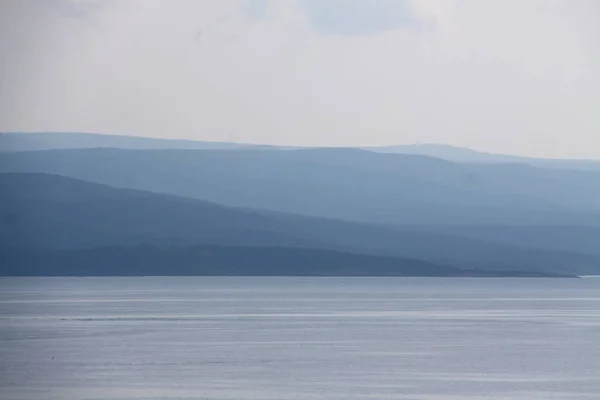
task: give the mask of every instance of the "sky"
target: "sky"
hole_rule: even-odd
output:
[[[485,151],[543,157],[600,158],[600,2],[596,0],[73,0],[0,0],[0,131],[45,131],[105,133],[152,137],[290,145],[354,146],[436,143],[468,147]]]

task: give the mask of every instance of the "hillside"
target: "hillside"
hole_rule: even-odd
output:
[[[202,244],[229,246],[291,247],[319,249],[426,260],[468,269],[517,270],[569,273],[594,273],[600,271],[597,257],[573,252],[542,251],[431,232],[401,229],[375,225],[233,208],[199,200],[127,189],[119,189],[63,177],[41,174],[1,174],[0,179],[0,239],[4,246],[28,249],[47,248],[61,250],[103,247],[148,245],[162,248],[191,246]]]
[[[230,247],[207,245],[166,249],[148,246],[120,247],[107,247],[79,250],[64,251],[0,249],[0,276],[388,276],[443,277],[538,277],[571,276],[537,272],[469,270],[445,266],[417,260],[346,253],[324,250],[273,247]]]
[[[436,144],[414,144],[412,145],[380,146],[366,147],[362,149],[383,153],[422,155],[439,158],[460,163],[489,163],[496,164],[501,163],[524,164],[532,165],[537,167],[561,169],[590,170],[600,171],[600,160],[558,159],[548,159],[501,154],[490,153],[473,150],[468,148]]]
[[[122,188],[129,188],[207,200],[234,207],[245,207],[339,219],[390,224],[563,225],[600,226],[600,172],[542,169],[525,165],[493,164],[460,164],[424,156],[384,154],[348,149],[325,149],[282,151],[258,150],[247,151],[201,150],[148,150],[90,149],[11,153],[0,155],[0,172],[30,172],[56,174]]]
[[[296,146],[281,146],[228,142],[216,142],[191,140],[152,138],[133,136],[67,132],[42,132],[36,133],[14,132],[0,133],[0,152],[36,151],[49,150],[108,148],[147,150],[186,150],[213,149],[229,150],[252,149],[301,149]],[[380,153],[414,155],[422,155],[460,163],[490,163],[495,164],[502,163],[523,164],[546,168],[600,171],[600,160],[556,159],[545,159],[483,152],[461,147],[437,144],[413,144],[409,145],[381,146],[360,147],[362,149]]]
[[[31,133],[9,132],[0,134],[0,151],[7,152],[52,150],[63,149],[117,148],[127,149],[230,149],[247,148],[253,146],[248,144],[220,142],[208,142],[188,140],[165,139],[103,134],[64,132],[51,132]]]
[[[429,232],[444,233],[462,237],[520,246],[526,245],[531,248],[544,249],[551,249],[570,252],[576,252],[600,256],[600,226],[554,226],[550,225],[542,226],[496,226],[492,225],[478,226],[456,225],[442,226],[438,225],[426,227],[414,227],[414,229],[424,230]]]

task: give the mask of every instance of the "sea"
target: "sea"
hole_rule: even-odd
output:
[[[600,279],[476,278],[352,278],[145,277],[67,278],[0,278],[0,399],[34,400],[39,399],[234,400],[362,400],[375,399],[430,400],[497,399],[510,400],[558,399],[563,400],[600,400]]]

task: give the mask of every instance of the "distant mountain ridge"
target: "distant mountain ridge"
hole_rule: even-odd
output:
[[[367,147],[363,147],[363,149],[384,153],[424,155],[462,163],[510,163],[527,164],[545,168],[593,170],[600,170],[600,160],[572,159],[548,159],[511,155],[490,153],[478,151],[467,148],[448,145],[434,144],[414,144],[410,145],[380,146]]]
[[[278,149],[283,150],[309,148],[298,146],[278,146],[274,145],[226,142],[219,142],[173,139],[149,138],[144,137],[102,134],[61,132],[22,133],[17,132],[0,133],[0,151],[8,152],[71,149],[84,149],[104,147],[127,149],[151,149],[155,150],[176,149],[217,149],[228,150],[251,149]],[[437,144],[414,144],[410,145],[378,146],[355,147],[366,150],[383,153],[423,155],[463,163],[517,163],[534,165],[539,167],[590,170],[600,170],[600,160],[556,159],[546,159],[481,152],[466,148]]]
[[[23,133],[17,132],[8,132],[0,134],[0,151],[7,152],[70,149],[110,148],[133,149],[152,149],[156,150],[165,149],[230,149],[249,148],[256,145],[237,143],[200,141],[176,139],[166,139],[104,134],[57,132]]]
[[[527,163],[501,162],[456,162],[429,155],[397,153],[398,148],[380,152],[354,148],[304,148],[300,149],[218,143],[211,148],[163,149],[165,141],[176,147],[191,143],[137,138],[102,136],[104,146],[97,147],[99,135],[83,135],[78,143],[71,142],[72,134],[58,134],[66,144],[93,147],[73,149],[0,152],[0,209],[0,237],[2,245],[70,251],[87,248],[149,245],[157,248],[214,245],[230,247],[303,248],[412,259],[469,269],[516,270],[558,273],[597,274],[600,268],[600,172],[590,169],[542,167]],[[37,134],[2,134],[0,140],[17,137],[38,138]],[[116,139],[124,148],[112,147]],[[49,139],[52,134],[38,134]]]
[[[116,187],[135,189],[206,200],[229,206],[244,207],[338,219],[390,224],[428,224],[579,225],[600,226],[600,171],[554,170],[515,164],[461,164],[419,155],[382,154],[356,149],[311,149],[287,151],[255,150],[158,150],[78,149],[8,153],[0,154],[0,172],[50,173]]]

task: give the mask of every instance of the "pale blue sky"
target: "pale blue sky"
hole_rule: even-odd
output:
[[[305,145],[383,145],[429,142],[465,146],[481,150],[548,157],[600,157],[600,2],[594,0],[78,0],[3,0],[0,4],[0,131],[76,131],[206,140]]]

